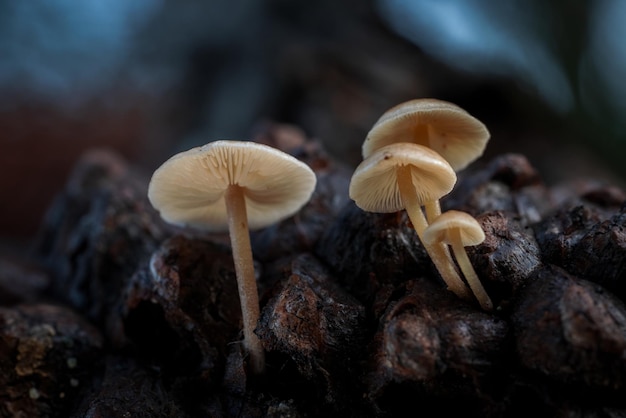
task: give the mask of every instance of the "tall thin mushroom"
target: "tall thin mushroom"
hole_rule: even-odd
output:
[[[441,155],[457,173],[482,155],[491,134],[483,123],[455,104],[442,100],[427,98],[409,100],[394,107],[384,112],[368,133],[362,147],[362,154],[364,159],[380,148],[394,143],[405,142],[418,144],[432,149]],[[430,203],[425,206],[428,222],[432,222],[441,213],[440,204],[436,201]]]
[[[428,224],[421,207],[430,202],[436,201],[451,191],[456,182],[456,174],[449,164],[438,153],[424,146],[408,143],[396,143],[378,149],[362,162],[354,171],[349,188],[349,195],[361,209],[371,212],[390,213],[406,210],[418,236],[442,278],[450,290],[463,299],[471,299],[471,294],[451,262],[447,258],[444,245],[439,243],[434,245],[424,242],[423,234]]]
[[[246,141],[219,140],[175,155],[162,164],[154,173],[149,184],[148,196],[151,203],[159,211],[162,218],[169,223],[215,232],[229,231],[242,312],[244,343],[250,357],[250,363],[253,374],[264,371],[264,350],[254,331],[260,314],[259,302],[250,241],[249,230],[262,228],[294,214],[309,200],[316,184],[315,174],[306,164],[287,154],[269,146]]]

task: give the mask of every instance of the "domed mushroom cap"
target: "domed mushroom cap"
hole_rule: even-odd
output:
[[[432,244],[440,242],[451,244],[454,239],[452,234],[456,234],[460,239],[463,246],[473,246],[482,243],[485,239],[485,235],[483,230],[477,220],[469,214],[464,212],[454,210],[450,210],[443,213],[432,222],[424,232],[423,238],[426,243]]]
[[[482,155],[490,137],[490,133],[484,124],[456,105],[445,101],[434,99],[415,99],[398,105],[385,112],[374,125],[367,135],[362,147],[363,158],[366,158],[379,148],[397,142],[412,142],[431,148],[443,156],[456,171],[461,170]]]
[[[316,184],[316,175],[306,164],[287,154],[269,146],[247,141],[220,140],[174,155],[154,172],[149,185],[148,196],[151,203],[160,213],[162,218],[169,223],[217,232],[228,230],[228,220],[224,195],[229,186],[237,185],[243,188],[245,197],[249,228],[255,229],[264,227],[294,214],[309,200]]]
[[[437,200],[451,191],[457,180],[456,174],[447,161],[431,149],[420,145],[409,143],[397,143],[380,148],[363,161],[354,171],[349,188],[349,195],[361,209],[371,212],[390,213],[405,209],[397,182],[397,168],[407,165],[411,170],[412,182],[416,187],[416,191],[419,201],[424,203]]]

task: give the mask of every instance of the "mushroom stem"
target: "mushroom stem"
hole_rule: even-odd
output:
[[[228,224],[236,275],[242,313],[244,340],[244,344],[249,354],[252,373],[261,373],[265,366],[264,351],[259,339],[254,332],[260,315],[258,292],[255,277],[253,260],[248,225],[246,206],[242,187],[236,185],[230,185],[225,194],[225,199],[228,216]]]
[[[419,139],[424,145],[431,149],[434,149],[431,144],[430,138],[431,136],[431,129],[430,125],[426,124],[418,124],[415,129],[414,133],[414,137]],[[433,222],[437,217],[441,215],[441,208],[439,200],[435,200],[437,201],[426,202],[424,206],[425,207],[426,217],[429,224]],[[453,263],[450,255],[446,248],[447,257],[448,257],[451,263]]]
[[[471,294],[462,280],[451,261],[446,255],[446,249],[443,243],[431,245],[424,243],[423,236],[424,230],[428,227],[428,223],[419,203],[412,179],[411,170],[410,166],[405,165],[397,168],[397,180],[400,193],[407,213],[416,231],[419,238],[442,278],[450,290],[459,297],[467,300],[471,299]]]
[[[458,264],[463,274],[480,305],[485,310],[490,311],[494,308],[492,302],[481,283],[470,261],[465,248],[462,243],[459,229],[455,228],[450,231],[451,237],[451,247]]]
[[[418,123],[414,125],[412,135],[412,139],[415,143],[422,144],[430,148],[431,148],[429,139],[430,137],[430,129],[428,124],[422,123]]]
[[[439,200],[428,202],[424,205],[425,208],[427,220],[429,224],[433,222],[437,217],[441,215],[441,208]]]

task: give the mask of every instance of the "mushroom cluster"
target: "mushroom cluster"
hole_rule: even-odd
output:
[[[269,146],[247,141],[220,140],[175,155],[163,163],[154,173],[149,184],[148,195],[150,201],[167,223],[215,232],[229,231],[242,313],[244,344],[250,358],[250,366],[253,373],[261,373],[264,368],[264,350],[254,331],[258,322],[260,311],[250,239],[249,230],[268,226],[296,213],[310,198],[316,186],[316,176],[309,166],[290,155]]]
[[[355,170],[350,183],[349,194],[359,208],[369,212],[388,213],[406,210],[420,240],[448,288],[461,298],[468,300],[474,295],[483,309],[492,310],[492,302],[480,282],[466,254],[464,246],[478,244],[484,240],[484,234],[480,226],[471,215],[457,211],[441,212],[440,199],[451,192],[457,180],[456,172],[463,169],[482,155],[491,135],[484,124],[456,105],[445,101],[434,99],[416,99],[398,105],[385,112],[369,131],[362,147],[363,160]],[[471,290],[467,286],[457,268],[457,264]],[[452,246],[454,260],[448,247]]]

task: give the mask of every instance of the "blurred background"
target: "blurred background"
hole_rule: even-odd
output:
[[[91,148],[111,148],[149,173],[173,153],[217,139],[249,139],[268,122],[292,125],[324,143],[330,153],[352,167],[360,162],[360,146],[368,130],[385,110],[403,101],[420,97],[434,97],[456,103],[484,122],[493,135],[483,160],[504,152],[525,153],[549,185],[579,177],[592,177],[621,186],[626,178],[626,42],[626,1],[620,0],[343,0],[222,0],[178,2],[161,0],[48,0],[44,2],[0,1],[0,240],[6,243],[26,242],[35,234],[46,209],[63,186],[76,159]]]

